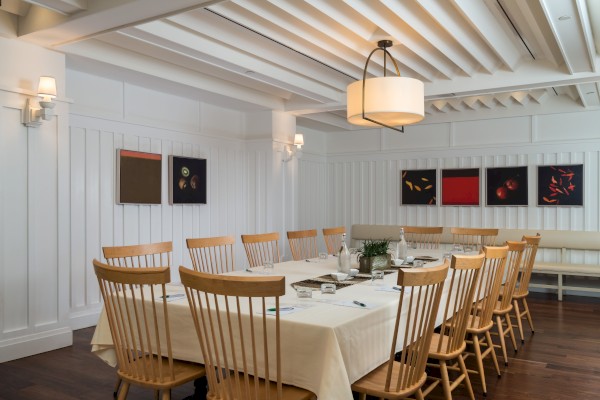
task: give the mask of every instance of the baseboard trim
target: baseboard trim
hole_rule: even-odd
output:
[[[70,327],[63,327],[42,332],[34,333],[0,341],[0,363],[9,361],[65,347],[71,346],[73,342],[73,333]]]
[[[99,307],[94,309],[71,313],[69,316],[69,324],[72,330],[77,330],[97,325],[97,323],[102,309],[103,308]]]

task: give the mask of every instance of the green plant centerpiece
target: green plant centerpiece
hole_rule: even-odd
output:
[[[388,252],[388,248],[390,243],[389,239],[376,240],[368,239],[363,242],[363,246],[358,250],[359,258],[359,272],[369,274],[374,270],[382,269],[380,270],[390,269],[391,260],[391,256]]]

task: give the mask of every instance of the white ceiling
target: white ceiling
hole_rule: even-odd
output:
[[[566,111],[582,111],[600,108],[599,64],[600,34],[600,0],[230,0],[218,1],[180,0],[1,0],[0,23],[8,17],[15,23],[14,37],[67,53],[70,67],[88,70],[97,68],[111,74],[132,70],[140,72],[162,86],[185,91],[204,100],[246,109],[278,109],[298,114],[298,125],[325,131],[357,129],[345,120],[345,92],[347,84],[361,78],[367,57],[379,39],[392,39],[395,45],[389,50],[399,64],[401,74],[423,80],[425,84],[426,106],[425,123]],[[383,57],[376,55],[369,64],[368,75],[382,76]]]

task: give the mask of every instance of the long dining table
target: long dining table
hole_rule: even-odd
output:
[[[319,289],[312,292],[312,298],[299,298],[292,284],[336,272],[337,258],[330,256],[326,260],[316,259],[277,263],[272,274],[286,276],[286,293],[280,300],[280,307],[293,307],[293,312],[281,312],[281,342],[282,382],[310,390],[320,399],[337,400],[349,400],[353,398],[350,387],[352,383],[386,361],[389,357],[394,324],[401,292],[393,288],[397,281],[397,272],[387,273],[382,282],[375,283],[368,280],[338,289],[335,294],[322,294]],[[168,303],[173,355],[177,359],[202,363],[202,356],[186,297],[173,295],[174,300]],[[105,312],[101,313],[92,342],[92,351],[110,365],[116,366],[116,357]],[[426,263],[424,267],[439,265],[443,260],[441,251],[425,250],[412,250],[413,255],[423,255],[437,258],[437,260]],[[170,295],[184,294],[184,288],[179,284],[173,283],[167,288]],[[258,276],[263,272],[258,268],[249,272],[245,270],[232,272],[231,275]],[[448,285],[445,286],[442,303],[446,297]],[[438,323],[442,322],[438,312]]]

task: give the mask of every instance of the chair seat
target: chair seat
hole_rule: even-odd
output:
[[[315,394],[305,389],[290,385],[283,384],[282,387],[282,399],[287,400],[316,400],[317,398]],[[269,382],[269,397],[267,397],[265,390],[265,379],[258,379],[259,389],[259,393],[265,398],[277,399],[277,382]],[[250,388],[240,395],[243,397],[237,397],[235,393],[231,400],[242,400],[246,399],[246,393],[254,393],[255,387],[255,381],[253,376],[248,376],[248,387]],[[219,396],[213,388],[209,388],[209,392],[206,398],[208,400],[220,400],[224,397]],[[240,386],[245,387],[244,377],[244,373],[239,373],[238,376]],[[234,373],[227,378],[228,379],[234,379]],[[228,390],[225,386],[222,390]]]
[[[481,325],[480,324],[480,317],[471,315],[470,314],[467,326],[467,333],[476,334],[483,333],[489,330],[493,327],[493,321],[491,321],[487,324],[482,327],[476,328]]]
[[[385,385],[388,368],[388,363],[386,362],[375,369],[351,385],[352,390],[378,397],[383,397],[386,399],[403,399],[417,391],[422,386],[426,379],[427,374],[423,372],[417,383],[401,391],[396,392],[392,391],[386,392],[381,390]],[[398,377],[401,366],[404,368],[414,369],[411,366],[394,361],[392,372],[391,382],[396,382]]]
[[[444,352],[438,352],[438,347],[441,341],[441,349],[443,350],[447,348],[447,343],[450,337],[446,335],[442,335],[438,333],[434,333],[430,344],[429,353],[429,358],[440,360],[449,360],[453,359],[457,357],[464,351],[466,347],[466,343],[463,341],[462,345],[456,350],[452,352],[448,353]]]
[[[184,361],[173,360],[174,378],[172,379],[168,376],[164,377],[162,382],[157,380],[151,381],[132,375],[120,370],[116,373],[125,381],[133,383],[143,383],[145,387],[150,387],[157,390],[165,389],[177,386],[196,379],[205,376],[205,369],[203,365],[193,363]],[[138,368],[146,368],[148,371],[153,369],[158,372],[158,360],[154,358],[151,360],[146,360],[138,359],[138,362],[134,362]],[[161,367],[164,375],[168,375],[169,368],[168,359],[163,358]]]

